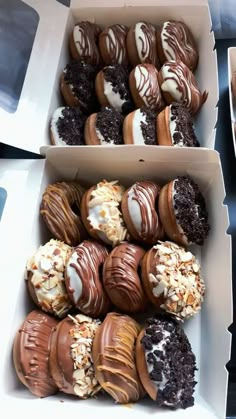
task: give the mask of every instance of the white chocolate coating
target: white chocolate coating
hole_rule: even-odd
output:
[[[133,143],[136,144],[141,145],[145,144],[145,139],[142,132],[141,125],[142,121],[145,125],[146,123],[146,115],[143,113],[142,113],[140,109],[136,109],[138,110],[134,111],[132,122],[132,131]]]
[[[56,145],[64,146],[68,144],[60,137],[57,127],[57,122],[60,117],[63,118],[62,112],[65,107],[60,107],[56,109],[52,117],[51,122],[51,130],[55,144]]]
[[[122,111],[122,107],[125,102],[125,99],[121,99],[120,94],[113,91],[113,88],[112,83],[106,81],[104,77],[104,93],[109,103],[109,105],[117,111],[119,112]]]

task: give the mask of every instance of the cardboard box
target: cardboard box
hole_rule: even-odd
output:
[[[232,78],[233,73],[236,71],[236,47],[232,47],[228,48],[228,79],[229,93],[230,111],[232,130],[233,142],[235,153],[236,156],[236,124],[235,126],[236,120],[236,99],[234,98],[233,97],[231,84]]]
[[[140,20],[147,20],[158,26],[164,21],[172,19],[184,21],[190,28],[197,42],[199,50],[199,64],[195,74],[201,90],[210,92],[208,98],[196,119],[196,130],[202,147],[214,148],[215,138],[215,126],[217,118],[218,86],[216,53],[214,49],[215,44],[214,34],[211,30],[211,20],[207,0],[115,0],[111,1],[105,0],[101,1],[91,0],[86,1],[80,0],[72,0],[69,8],[56,1],[23,0],[37,11],[40,17],[39,23],[18,107],[14,114],[10,114],[0,109],[1,129],[1,141],[7,144],[38,153],[41,147],[50,145],[49,134],[49,125],[51,117],[56,108],[63,105],[59,87],[59,79],[65,65],[69,62],[68,39],[74,25],[77,21],[88,20],[95,21],[102,27],[116,23],[122,23],[130,26]],[[45,153],[44,147],[40,152]]]
[[[1,274],[0,290],[2,297],[0,322],[1,340],[0,387],[1,410],[10,414],[19,411],[26,419],[34,417],[48,417],[52,415],[58,419],[77,415],[91,419],[95,417],[102,418],[121,416],[125,419],[145,419],[153,417],[173,419],[225,418],[228,375],[225,366],[230,358],[231,334],[227,331],[232,321],[231,256],[231,238],[226,234],[229,223],[227,208],[224,204],[225,193],[219,156],[216,151],[197,149],[177,149],[165,147],[117,146],[117,153],[111,148],[98,148],[94,154],[87,148],[54,147],[47,150],[46,159],[38,160],[1,160],[0,184],[7,190],[8,194],[0,225],[0,236]],[[15,333],[32,307],[23,278],[26,260],[40,245],[48,240],[50,236],[39,214],[39,208],[43,191],[49,183],[62,180],[77,179],[89,186],[104,178],[108,180],[119,179],[126,187],[136,180],[151,179],[162,185],[178,175],[190,175],[199,185],[206,199],[211,227],[210,234],[203,247],[193,246],[191,249],[201,261],[203,275],[206,285],[206,296],[200,313],[195,317],[187,321],[184,326],[197,359],[198,370],[195,397],[195,406],[186,410],[156,409],[154,403],[148,400],[127,406],[115,405],[112,399],[107,397],[83,401],[67,396],[61,393],[44,399],[37,399],[18,381],[12,363],[12,344]]]

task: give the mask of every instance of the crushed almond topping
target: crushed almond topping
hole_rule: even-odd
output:
[[[121,212],[119,208],[124,192],[124,188],[115,181],[109,182],[105,181],[98,183],[96,188],[92,191],[90,200],[88,204],[89,210],[89,214],[88,219],[94,229],[102,232],[106,237],[114,246],[125,239],[127,232],[124,223],[123,217]]]
[[[74,368],[73,377],[74,383],[73,387],[75,394],[82,398],[95,395],[100,390],[100,386],[95,376],[95,374],[92,357],[92,343],[97,329],[101,322],[81,314],[79,314],[74,317],[68,315],[74,324],[70,331],[70,335],[73,339],[73,343],[71,345],[71,356],[74,363]]]
[[[44,310],[61,318],[65,316],[72,306],[67,293],[64,280],[64,272],[66,263],[71,253],[72,248],[66,244],[60,241],[51,239],[49,242],[39,248],[32,257],[28,260],[26,268],[26,279],[28,279],[29,273],[32,273],[30,280],[35,290],[37,300]]]
[[[158,298],[162,295],[164,296],[164,301],[161,308],[170,313],[174,314],[177,318],[182,319],[188,318],[197,313],[200,309],[204,294],[205,294],[205,286],[200,271],[200,264],[192,253],[174,243],[168,241],[164,242],[159,241],[157,245],[153,247],[156,251],[156,256],[158,263],[155,267],[155,272],[149,273],[149,280],[152,285],[152,292],[155,297]]]

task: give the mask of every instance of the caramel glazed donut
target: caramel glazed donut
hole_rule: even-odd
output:
[[[114,398],[117,403],[123,404],[136,401],[143,396],[144,392],[137,373],[135,362],[135,344],[140,328],[136,321],[127,315],[123,315],[111,312],[107,314],[105,319],[95,335],[92,352],[95,370],[95,375],[101,386],[104,390]]]
[[[99,269],[103,264],[108,254],[107,249],[101,244],[94,241],[84,241],[76,248],[75,248],[68,261],[65,272],[67,291],[71,300],[80,311],[93,317],[96,317],[107,313],[110,305],[109,299],[103,289],[101,281],[99,277]]]
[[[72,207],[77,207],[79,213],[80,211],[80,205],[84,190],[77,182],[72,181],[70,182],[58,182],[47,187],[43,195],[41,205],[40,212],[48,228],[55,238],[62,241],[71,246],[75,246],[79,243],[87,236],[82,222],[79,215],[76,214],[72,209]]]

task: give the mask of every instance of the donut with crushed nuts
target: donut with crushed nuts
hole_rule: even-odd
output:
[[[100,324],[100,320],[91,318],[82,314],[76,314],[74,317],[68,316],[59,323],[52,335],[49,363],[51,374],[59,390],[65,393],[75,395],[82,399],[86,399],[95,395],[101,388],[95,375],[92,353],[92,346],[95,334]]]
[[[159,310],[163,310],[173,315],[178,319],[183,321],[195,315],[200,311],[205,291],[205,285],[201,273],[200,265],[197,259],[190,251],[186,251],[183,247],[171,242],[159,242],[145,254],[142,263],[142,282],[147,295],[150,300]]]
[[[80,184],[75,181],[68,181],[66,182],[57,182],[57,183],[48,185],[48,186],[43,194],[40,210],[40,212],[48,228],[55,238],[64,242],[69,245],[74,246],[78,245],[86,236],[86,234],[80,215],[80,206],[82,197],[84,193],[84,189]],[[76,212],[73,210],[76,209]]]
[[[100,240],[109,245],[114,246],[126,239],[127,231],[120,208],[122,197],[124,193],[124,187],[119,184],[118,181],[114,181],[108,182],[104,180],[93,186],[84,193],[81,204],[81,214],[83,222],[90,236],[97,240]]]
[[[34,303],[44,311],[59,318],[64,318],[72,306],[70,299],[66,290],[65,281],[65,267],[73,248],[62,242],[52,239],[47,243],[39,247],[32,257],[28,260],[26,268],[26,277],[29,293]]]
[[[76,247],[68,260],[65,271],[65,279],[67,291],[70,298],[74,305],[83,313],[93,317],[98,317],[107,313],[110,305],[109,300],[103,288],[101,275],[99,273],[103,266],[105,260],[108,254],[108,252],[104,245],[94,241],[85,240]]]
[[[147,320],[147,325],[141,332],[138,337],[136,347],[136,363],[140,379],[144,388],[149,395],[155,402],[158,407],[165,406],[174,409],[180,408],[185,409],[194,405],[194,399],[193,394],[196,383],[195,379],[196,363],[196,359],[188,339],[184,331],[176,320],[170,317],[157,315]]]
[[[163,238],[164,232],[156,209],[161,188],[158,185],[151,181],[138,181],[125,191],[122,200],[122,205],[121,203],[123,217],[129,232],[133,239],[144,243],[153,244],[159,239]]]
[[[143,312],[147,305],[147,299],[142,287],[141,281],[139,275],[138,269],[141,268],[141,262],[146,252],[139,246],[127,242],[116,246],[106,258],[103,268],[103,279],[104,287],[112,303],[123,312],[130,313]]]

